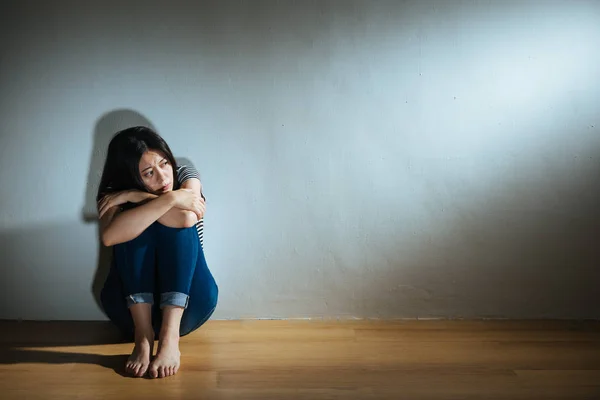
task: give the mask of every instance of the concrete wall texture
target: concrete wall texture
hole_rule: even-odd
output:
[[[206,257],[220,287],[220,302],[213,318],[371,317],[376,318],[453,317],[548,318],[600,318],[600,109],[600,1],[228,1],[210,2],[106,1],[90,3],[61,0],[43,2],[3,1],[1,32],[0,95],[0,319],[105,319],[95,297],[105,274],[109,253],[99,245],[93,200],[108,142],[116,130],[139,124],[152,125],[165,137],[177,156],[193,163],[201,173],[207,200]]]

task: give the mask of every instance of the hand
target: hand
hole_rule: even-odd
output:
[[[111,193],[104,196],[98,201],[97,208],[98,206],[99,219],[101,219],[106,212],[111,208],[128,202],[127,197],[127,191],[121,191],[119,192]]]
[[[203,218],[206,208],[205,202],[203,198],[195,193],[190,189],[180,189],[172,192],[175,198],[175,202],[174,207],[177,208],[193,212],[195,213],[198,219]]]
[[[129,202],[135,203],[139,203],[143,201],[152,199],[158,196],[149,193],[137,190],[127,190],[109,194],[105,196],[98,202],[99,218],[101,218],[110,208]]]

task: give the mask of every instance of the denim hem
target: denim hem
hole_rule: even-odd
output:
[[[130,307],[135,304],[142,303],[154,304],[154,297],[153,293],[136,293],[126,296],[127,304],[127,306]]]
[[[189,296],[183,293],[179,292],[166,292],[161,294],[161,298],[160,307],[161,309],[166,306],[177,306],[186,309],[188,305],[189,300]]]

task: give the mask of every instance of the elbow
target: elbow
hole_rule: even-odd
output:
[[[105,232],[102,233],[101,237],[101,241],[104,246],[109,247],[113,246],[115,244],[114,241],[114,240],[109,233],[105,231]]]

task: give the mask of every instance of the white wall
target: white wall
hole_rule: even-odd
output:
[[[222,294],[215,318],[260,317],[517,317],[600,318],[599,264],[600,182],[600,3],[596,1],[558,2],[527,1],[301,2],[141,2],[123,1],[81,2],[58,0],[48,2],[3,2],[0,44],[2,51],[0,79],[0,318],[49,319],[105,319],[91,292],[102,282],[104,255],[100,259],[96,222],[87,220],[108,140],[116,130],[138,123],[151,124],[167,139],[177,156],[190,159],[201,172],[208,201],[205,252]]]

